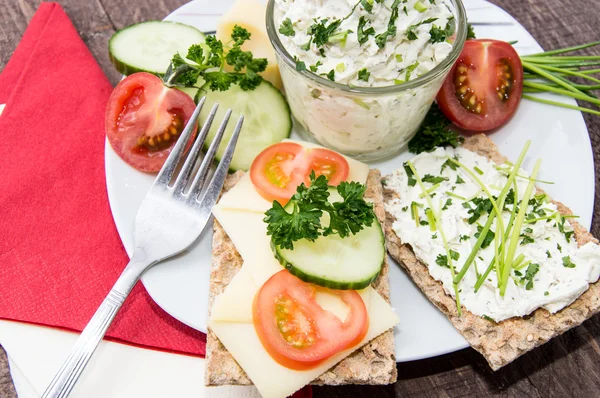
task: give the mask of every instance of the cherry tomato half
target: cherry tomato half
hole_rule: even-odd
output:
[[[309,176],[313,170],[317,176],[324,175],[329,179],[329,184],[334,186],[345,180],[349,173],[349,166],[347,160],[341,155],[336,152],[322,148],[306,148],[298,144],[290,142],[282,142],[271,146],[262,151],[255,159],[250,169],[250,176],[253,184],[262,197],[270,201],[277,200],[284,206],[294,194],[301,183],[309,184]]]
[[[350,309],[344,321],[321,307],[315,299],[316,289],[324,289],[302,281],[285,269],[271,276],[256,294],[253,304],[253,322],[260,341],[272,358],[282,365],[291,369],[300,370],[315,368],[324,360],[339,352],[356,345],[366,336],[369,324],[368,314],[361,296],[354,290],[325,290],[338,296]]]
[[[195,105],[192,99],[186,94],[176,89],[166,87],[159,77],[141,71],[128,76],[117,85],[109,98],[106,112],[105,127],[107,137],[113,149],[127,163],[140,171],[149,172],[159,171],[195,109]]]
[[[511,45],[502,41],[487,39],[477,39],[466,41],[462,52],[454,65],[437,96],[437,102],[442,112],[457,126],[467,131],[480,132],[493,130],[503,125],[512,117],[520,103],[523,85],[523,70],[521,61],[519,56]]]

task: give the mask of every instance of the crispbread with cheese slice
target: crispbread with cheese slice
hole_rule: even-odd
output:
[[[408,274],[433,304],[445,314],[457,330],[462,334],[472,347],[483,355],[493,370],[503,367],[525,353],[576,326],[600,311],[600,281],[593,284],[574,302],[557,313],[553,314],[542,308],[523,318],[515,317],[496,323],[473,314],[463,307],[462,316],[458,317],[455,299],[445,293],[441,283],[435,280],[430,274],[426,265],[417,259],[410,246],[402,243],[392,228],[393,218],[388,212],[385,230],[387,247],[391,256],[406,270]],[[486,135],[480,134],[466,138],[462,146],[498,164],[504,163],[506,159],[498,150],[495,144]],[[571,218],[568,219],[574,230],[574,235],[579,246],[591,241],[598,244],[598,241],[584,228]],[[573,214],[570,210],[562,204],[554,201],[562,215]],[[394,192],[386,190],[384,195],[386,203],[393,198]]]
[[[330,385],[355,384],[386,384],[395,383],[397,376],[394,349],[393,331],[389,329],[359,348],[314,379],[311,384]],[[216,219],[214,225],[212,263],[209,298],[209,312],[211,312],[216,297],[221,294],[242,268],[243,259],[230,238]],[[205,384],[209,386],[226,385],[251,385],[252,381],[217,337],[209,325],[207,340]],[[382,188],[380,183],[381,175],[376,169],[368,172],[365,198],[373,201],[376,214],[383,227],[385,217]],[[389,303],[389,289],[387,258],[378,277],[372,286],[387,303]],[[227,178],[224,191],[231,189],[244,175],[241,171]],[[240,278],[250,278],[243,274]],[[244,283],[238,280],[233,283]]]

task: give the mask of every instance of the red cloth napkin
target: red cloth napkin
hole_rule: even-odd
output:
[[[6,103],[6,108],[0,118],[0,266],[0,318],[27,322],[80,331],[85,326],[124,268],[128,260],[113,222],[107,199],[104,169],[104,118],[106,103],[112,88],[60,5],[53,3],[42,3],[32,20],[11,60],[0,75],[0,103]],[[201,356],[205,355],[205,335],[182,324],[161,310],[148,295],[142,285],[138,283],[107,333],[107,339],[150,348]]]

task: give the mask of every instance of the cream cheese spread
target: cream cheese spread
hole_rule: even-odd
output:
[[[444,0],[405,0],[363,0],[276,0],[275,23],[279,30],[282,43],[289,53],[316,74],[321,74],[339,83],[360,86],[383,86],[403,83],[429,71],[447,57],[453,46],[447,41],[454,30],[454,17]],[[319,46],[314,26],[320,24],[326,28],[335,20],[343,20],[325,43]],[[359,74],[361,70],[366,71],[364,75]],[[281,29],[287,22],[288,28]],[[389,28],[394,34],[387,34]]]
[[[437,75],[417,86],[402,88],[405,83],[430,71],[452,54],[451,38],[460,21],[455,20],[456,11],[451,0],[275,0],[272,19],[282,45],[295,60],[295,67],[281,60],[282,55],[277,52],[281,75],[292,114],[301,134],[326,146],[362,160],[373,160],[387,157],[403,148],[418,129],[450,69],[450,64]],[[302,69],[345,86],[333,88],[298,73]],[[377,88],[385,86],[398,89],[384,92],[359,92],[364,87]]]
[[[554,314],[571,303],[587,290],[590,284],[598,280],[600,272],[600,246],[590,242],[578,247],[569,220],[561,217],[556,206],[541,193],[528,201],[527,215],[521,229],[515,257],[522,255],[524,267],[512,269],[504,297],[500,295],[497,276],[494,270],[489,273],[479,290],[475,292],[475,284],[494,258],[494,240],[490,240],[485,248],[479,249],[474,261],[456,288],[462,305],[474,314],[500,321],[513,317],[522,317],[541,307]],[[433,213],[438,215],[449,247],[455,253],[454,268],[459,271],[472,251],[480,229],[486,222],[488,214],[485,210],[477,219],[476,203],[486,198],[479,184],[461,167],[449,167],[448,159],[453,157],[472,170],[476,170],[478,177],[494,197],[498,197],[508,179],[507,175],[512,166],[508,164],[499,166],[484,157],[462,148],[439,148],[432,152],[420,154],[411,161],[420,177],[431,176],[423,184],[432,197]],[[398,197],[386,203],[386,210],[396,218],[392,228],[402,241],[410,245],[418,258],[427,265],[431,276],[442,283],[447,294],[456,297],[450,268],[444,261],[447,252],[438,231],[432,231],[425,212],[429,206],[420,186],[410,180],[411,176],[402,167],[385,180],[386,187],[397,193]],[[519,170],[517,180],[518,207],[529,183],[527,171]],[[505,203],[502,220],[504,225],[508,225],[514,203]],[[490,229],[493,233],[498,229],[495,219]]]

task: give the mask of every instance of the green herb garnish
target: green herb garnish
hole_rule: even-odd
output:
[[[375,36],[376,43],[379,48],[383,48],[385,45],[389,37],[395,37],[397,29],[395,23],[395,22],[398,17],[398,7],[401,1],[402,0],[394,0],[391,6],[391,13],[387,28],[384,32],[379,34]]]
[[[370,26],[367,30],[363,29],[368,21],[363,15],[359,19],[357,30],[357,39],[360,45],[361,45],[367,42],[369,36],[373,35],[376,33],[374,28]]]
[[[444,42],[454,34],[455,30],[455,23],[454,18],[450,18],[447,23],[444,29],[435,25],[433,25],[429,33],[431,37],[429,41],[432,43]]]
[[[531,263],[528,267],[526,271],[524,276],[521,278],[520,282],[525,285],[526,290],[531,290],[533,287],[533,282],[534,276],[538,273],[539,269],[539,264]]]
[[[575,264],[571,261],[570,256],[565,256],[563,257],[562,258],[562,262],[564,267],[571,268],[575,268],[576,266],[576,264]]]
[[[464,138],[449,128],[451,123],[443,114],[435,102],[431,107],[419,129],[415,136],[409,141],[408,146],[409,151],[416,154],[423,152],[429,152],[440,146],[444,147],[449,145],[456,148],[464,141]]]
[[[174,54],[164,78],[166,86],[189,87],[195,85],[199,77],[203,78],[212,91],[227,91],[232,84],[237,84],[244,90],[254,90],[264,79],[258,74],[266,69],[267,63],[267,58],[254,58],[252,52],[242,50],[241,46],[252,36],[247,30],[235,24],[231,36],[231,46],[224,47],[222,42],[211,35],[206,37],[205,45],[196,44],[189,47],[188,52],[185,58],[178,54]],[[224,71],[225,64],[233,67],[233,72]]]
[[[444,181],[446,181],[450,180],[446,177],[438,176],[434,176],[430,174],[426,174],[422,179],[423,182],[427,182],[429,183],[436,184],[440,183]]]
[[[535,242],[535,240],[531,237],[528,235],[521,235],[523,238],[520,243],[520,246],[527,245],[527,244]]]
[[[285,36],[291,37],[295,36],[295,32],[291,21],[290,18],[285,18],[287,19],[283,20],[281,24],[278,32]]]
[[[271,236],[271,243],[285,249],[293,249],[293,242],[303,239],[314,241],[320,236],[326,236],[336,234],[343,238],[357,233],[367,226],[371,226],[375,218],[372,204],[366,202],[363,197],[366,187],[358,182],[341,182],[337,187],[337,191],[344,201],[331,203],[328,202],[329,193],[328,179],[323,175],[316,177],[314,171],[310,175],[310,186],[306,187],[304,183],[299,186],[286,207],[291,205],[291,212],[287,211],[279,202],[274,201],[271,209],[267,211],[263,220],[267,224],[267,235]],[[321,218],[324,212],[329,214],[330,221],[327,227],[321,225]]]
[[[483,249],[484,249],[490,245],[493,241],[495,237],[495,235],[494,231],[488,229],[487,234],[483,240],[481,246],[479,246]],[[479,238],[481,233],[482,233],[483,227],[478,225],[477,227],[477,231],[474,235],[475,238]]]
[[[362,69],[358,71],[358,79],[363,81],[368,82],[370,76],[370,72],[365,68]]]

